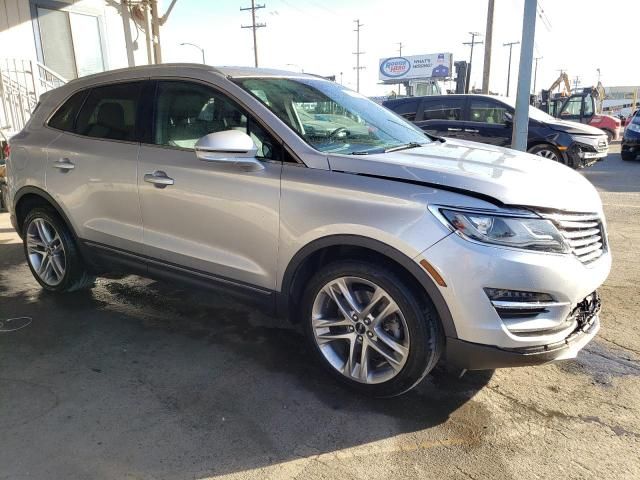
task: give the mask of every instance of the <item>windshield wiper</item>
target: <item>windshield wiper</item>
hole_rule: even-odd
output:
[[[420,147],[427,144],[424,143],[414,142],[410,142],[405,144],[390,147],[384,150],[384,153],[387,153],[397,151],[414,148]]]

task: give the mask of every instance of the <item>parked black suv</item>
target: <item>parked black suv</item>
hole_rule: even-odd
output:
[[[510,99],[503,97],[470,94],[468,95],[449,95],[401,98],[387,101],[382,104],[415,124],[427,133],[438,136],[467,140],[507,147],[511,145],[514,109],[515,105]],[[534,107],[529,108],[529,132],[527,149],[531,153],[563,163],[574,168],[583,167],[605,157],[608,152],[607,136],[602,130],[583,124],[559,120]]]
[[[633,160],[639,156],[640,156],[640,110],[637,110],[626,126],[623,137],[621,149],[621,154],[622,160],[628,161]]]

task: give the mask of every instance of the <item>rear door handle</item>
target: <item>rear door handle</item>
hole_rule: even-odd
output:
[[[463,131],[467,132],[472,133],[479,133],[479,130],[477,129],[466,129]]]
[[[59,160],[54,162],[53,163],[53,167],[65,171],[71,170],[75,168],[75,166],[70,160],[66,158],[63,158]]]
[[[156,172],[145,174],[144,177],[144,181],[153,184],[158,188],[164,188],[175,183],[173,178],[168,177],[166,173],[162,171],[154,171]]]
[[[463,130],[460,128],[452,128],[450,127],[446,129],[449,131],[455,132],[459,132]]]

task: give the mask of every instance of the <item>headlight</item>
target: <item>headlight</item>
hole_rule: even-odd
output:
[[[535,217],[504,215],[489,213],[482,211],[456,210],[444,207],[437,207],[438,217],[457,234],[468,240],[489,244],[529,250],[559,253],[568,253],[570,249],[559,232],[551,221]]]
[[[636,132],[640,132],[640,124],[633,123],[629,123],[626,128],[632,131]]]

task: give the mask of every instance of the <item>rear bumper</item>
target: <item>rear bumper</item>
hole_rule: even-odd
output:
[[[560,360],[575,358],[580,350],[592,340],[600,328],[600,322],[597,313],[562,341],[551,344],[532,347],[506,349],[488,345],[478,344],[452,338],[447,338],[446,353],[447,362],[451,363],[461,368],[471,370],[481,370],[511,367],[537,365]]]

